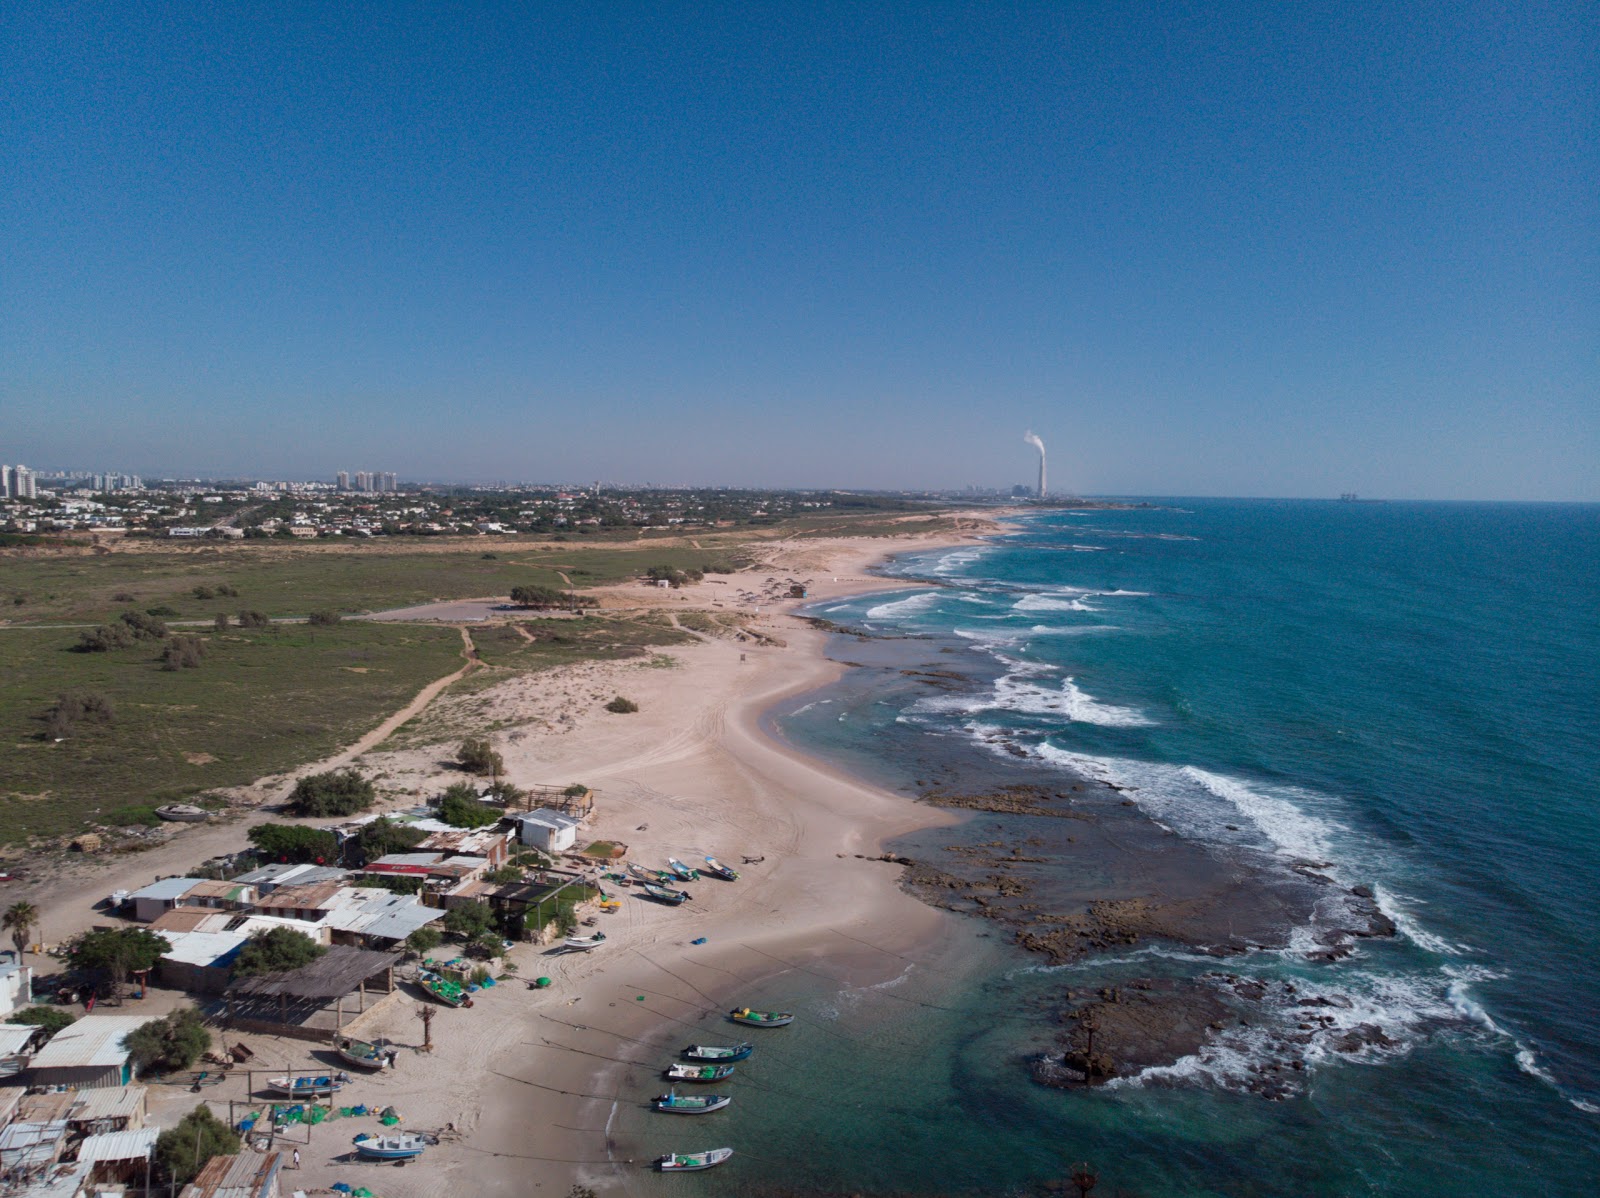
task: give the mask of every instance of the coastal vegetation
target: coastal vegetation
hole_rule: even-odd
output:
[[[290,796],[289,809],[295,815],[306,817],[338,817],[356,814],[368,808],[376,801],[377,793],[372,781],[353,768],[307,776],[299,780]]]
[[[493,749],[489,741],[484,738],[469,738],[463,742],[458,751],[457,759],[461,768],[471,773],[482,776],[496,776],[504,772],[504,763],[500,754]]]
[[[131,1058],[141,1071],[163,1074],[189,1069],[211,1046],[211,1032],[204,1026],[203,1016],[195,1007],[189,1006],[175,1009],[163,1017],[144,1024],[127,1035],[125,1043]]]
[[[623,696],[618,695],[605,704],[605,709],[609,712],[617,714],[637,713],[640,708],[636,702]]]
[[[14,1013],[5,1021],[10,1024],[39,1026],[45,1029],[47,1040],[63,1029],[76,1021],[76,1015],[58,1006],[30,1006]]]
[[[161,1133],[156,1142],[155,1159],[161,1174],[175,1189],[191,1181],[213,1156],[237,1153],[241,1145],[240,1137],[223,1121],[217,1118],[205,1103],[200,1103],[175,1126]]]
[[[475,789],[468,783],[455,783],[443,792],[439,802],[437,814],[440,820],[454,827],[466,829],[482,827],[496,823],[502,817],[499,809],[488,805],[480,800]]]
[[[248,977],[297,969],[312,962],[326,953],[328,949],[297,929],[285,927],[277,927],[253,933],[241,949],[232,967],[234,977]]]
[[[124,927],[92,930],[82,935],[70,948],[68,958],[71,969],[115,998],[130,975],[147,973],[154,969],[160,957],[172,947],[166,938],[144,928]]]
[[[336,861],[339,854],[338,840],[332,833],[325,830],[298,825],[263,823],[250,828],[247,835],[250,842],[265,859],[272,861],[297,864]]]

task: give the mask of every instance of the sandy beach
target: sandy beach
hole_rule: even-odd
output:
[[[615,1191],[642,1174],[608,1135],[616,1104],[646,1097],[643,1087],[696,1026],[708,1041],[737,1039],[721,1016],[743,986],[788,968],[819,969],[847,984],[869,984],[897,976],[910,958],[930,951],[954,917],[924,905],[900,889],[901,866],[873,859],[886,839],[955,817],[872,787],[775,742],[758,727],[761,714],[782,699],[825,685],[845,668],[823,657],[824,633],[793,614],[802,601],[787,599],[750,614],[755,639],[704,636],[651,661],[588,663],[514,678],[473,695],[471,711],[492,717],[509,779],[518,785],[585,783],[597,790],[599,805],[587,838],[624,842],[632,859],[659,866],[671,855],[695,864],[709,853],[741,870],[736,884],[703,878],[684,907],[664,907],[625,890],[621,912],[600,917],[607,945],[587,955],[522,944],[510,954],[523,980],[546,975],[554,984],[537,992],[514,978],[481,993],[471,1010],[436,1009],[432,1054],[404,1050],[394,1073],[357,1080],[346,1101],[398,1108],[408,1129],[453,1130],[420,1161],[398,1169],[348,1160],[349,1136],[370,1124],[338,1122],[311,1132],[294,1185],[311,1191],[341,1181],[393,1198],[465,1188],[484,1194],[566,1193],[574,1182]],[[245,820],[187,830],[161,848],[113,864],[87,863],[28,894],[45,911],[44,936],[53,942],[95,921],[89,904],[116,886],[137,886],[244,843]],[[769,543],[765,572],[807,579],[808,602],[904,585],[866,572],[890,554],[964,543],[996,528],[976,519],[969,534]],[[332,764],[353,760],[392,793],[442,787],[444,742],[340,754]],[[673,591],[631,585],[599,591],[603,605],[734,610],[733,591],[752,585],[749,573]],[[420,1046],[423,1031],[413,995],[395,997],[364,1017],[356,1034]],[[248,1036],[261,1067],[301,1067],[333,1060],[293,1040]],[[167,1124],[196,1100],[180,1087],[158,1087],[157,1118]],[[220,1105],[246,1099],[244,1081],[231,1079],[205,1096]],[[615,716],[601,706],[616,693],[636,700],[639,712]],[[284,793],[289,778],[258,782],[257,799]]]

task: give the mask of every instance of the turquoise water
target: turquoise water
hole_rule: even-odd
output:
[[[1061,1175],[1070,1160],[1092,1159],[1110,1193],[1179,1194],[1589,1194],[1600,1162],[1600,932],[1600,815],[1595,701],[1600,698],[1600,510],[1593,506],[1211,501],[1169,500],[1158,509],[1041,515],[986,547],[901,558],[907,590],[816,609],[838,623],[927,638],[919,647],[971,678],[955,690],[933,693],[870,661],[873,645],[841,637],[837,654],[868,665],[780,718],[787,738],[903,788],[957,756],[992,754],[1003,739],[1043,781],[1080,773],[1122,784],[1147,814],[1178,833],[1262,864],[1317,860],[1343,884],[1370,884],[1402,932],[1332,964],[1306,961],[1309,928],[1285,950],[1230,958],[1228,968],[1336,998],[1344,1021],[1380,1026],[1391,1044],[1352,1055],[1311,1049],[1302,1084],[1283,1102],[1245,1092],[1254,1044],[1235,1034],[1168,1070],[1073,1094],[1032,1086],[1021,1062],[1051,1040],[1047,998],[1062,986],[1214,970],[1216,960],[1150,950],[1046,970],[968,920],[969,966],[915,969],[886,990],[845,995],[816,978],[785,983],[804,1018],[759,1066],[784,1093],[731,1110],[717,1133],[753,1155],[700,1185],[724,1193],[767,1182],[897,1192],[1005,1192]]]

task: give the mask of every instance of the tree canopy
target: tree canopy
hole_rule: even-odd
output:
[[[48,1037],[52,1037],[63,1028],[75,1022],[76,1017],[70,1012],[59,1007],[41,1006],[31,1006],[16,1012],[9,1017],[6,1022],[16,1025],[35,1025],[45,1028]]]
[[[524,607],[572,607],[578,602],[576,595],[553,588],[537,585],[524,585],[511,588],[510,596],[512,602]]]
[[[419,829],[398,823],[386,816],[382,816],[361,827],[355,837],[355,843],[365,861],[370,862],[388,854],[402,852],[414,847],[427,837],[427,833]]]
[[[458,752],[458,761],[462,768],[476,775],[496,776],[504,772],[504,764],[501,755],[493,749],[489,741],[484,738],[469,738],[462,743]]]
[[[353,768],[308,776],[298,782],[290,798],[290,808],[295,814],[305,816],[344,816],[358,813],[371,806],[376,799],[376,790],[372,782]]]
[[[174,1009],[164,1017],[145,1024],[128,1035],[124,1042],[134,1063],[142,1071],[168,1073],[187,1069],[209,1049],[212,1035],[205,1026],[199,1011],[192,1007]]]
[[[267,823],[255,826],[248,831],[248,839],[263,855],[274,860],[292,863],[324,863],[336,861],[339,856],[339,842],[332,833],[324,830],[292,825]]]
[[[327,948],[296,929],[284,927],[277,927],[253,933],[240,951],[232,968],[233,977],[243,977],[293,970],[310,963],[326,953]]]
[[[187,1184],[213,1156],[236,1153],[240,1147],[240,1138],[226,1123],[216,1117],[205,1104],[200,1103],[174,1127],[161,1133],[156,1144],[156,1162],[164,1176],[177,1185]]]
[[[500,811],[483,803],[469,784],[457,783],[448,788],[440,798],[438,818],[454,827],[468,829],[486,826],[497,822],[501,817]]]
[[[84,973],[105,975],[113,984],[124,981],[129,973],[153,970],[160,957],[172,947],[165,937],[143,928],[124,927],[91,931],[82,936],[69,952],[72,968]]]
[[[24,899],[11,904],[0,918],[0,927],[9,932],[20,958],[26,951],[28,945],[31,941],[31,930],[38,922],[38,908]]]

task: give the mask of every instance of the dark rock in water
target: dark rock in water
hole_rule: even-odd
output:
[[[1358,885],[1350,889],[1350,893],[1354,896],[1370,900],[1375,899],[1375,892],[1370,886],[1364,885]]]
[[[1336,1051],[1347,1053],[1355,1052],[1367,1047],[1389,1048],[1395,1046],[1397,1042],[1385,1034],[1378,1026],[1368,1023],[1362,1023],[1330,1041]]]

